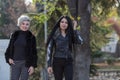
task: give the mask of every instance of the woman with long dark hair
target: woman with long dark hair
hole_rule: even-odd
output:
[[[48,68],[47,70],[50,75],[53,71],[54,77],[55,75],[55,80],[62,80],[65,75],[65,80],[72,80],[73,78],[73,64],[72,51],[73,45],[74,43],[81,44],[83,43],[83,41],[78,32],[79,31],[76,31],[77,22],[75,21],[71,22],[73,21],[69,18],[71,17],[66,16],[62,16],[57,22],[51,32],[47,42],[47,58]]]

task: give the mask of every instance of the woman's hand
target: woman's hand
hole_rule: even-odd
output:
[[[34,67],[32,66],[30,66],[28,70],[30,76],[31,75],[34,73]]]
[[[52,74],[53,72],[53,71],[52,67],[48,67],[47,72],[48,70],[48,74]]]
[[[15,64],[13,60],[13,59],[10,58],[9,60],[9,64]]]
[[[73,29],[76,30],[77,26],[77,21],[75,19],[73,22]]]

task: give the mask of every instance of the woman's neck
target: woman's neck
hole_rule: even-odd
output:
[[[62,37],[63,35],[65,38],[66,34],[65,30],[61,30]]]

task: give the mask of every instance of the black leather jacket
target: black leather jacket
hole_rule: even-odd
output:
[[[72,54],[71,56],[72,51],[69,47],[69,42],[67,34],[66,37],[63,37],[60,33],[56,38],[54,37],[51,39],[48,45],[47,50],[47,59],[48,67],[52,65],[52,58],[56,57],[59,58],[72,58]],[[75,41],[74,43],[81,44],[83,44],[83,40],[80,36],[80,35],[78,31],[74,31],[74,35]]]

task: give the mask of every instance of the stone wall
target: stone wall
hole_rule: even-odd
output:
[[[98,76],[94,76],[90,77],[90,80],[120,80],[120,69],[99,69],[97,75]]]

